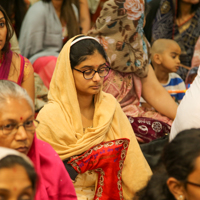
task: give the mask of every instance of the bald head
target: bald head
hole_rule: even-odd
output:
[[[155,41],[152,46],[151,51],[151,59],[153,62],[153,56],[156,54],[161,54],[166,50],[170,48],[170,47],[175,45],[179,46],[178,43],[173,40],[169,39],[159,39]]]

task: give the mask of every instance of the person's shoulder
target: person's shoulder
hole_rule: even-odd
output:
[[[179,82],[183,82],[183,80],[178,74],[173,72],[174,73],[169,73],[169,78],[171,79],[175,79],[179,81]]]
[[[39,1],[34,4],[28,9],[27,16],[34,15],[34,17],[40,16],[44,14],[44,13],[47,8],[47,6],[48,4],[42,1]]]

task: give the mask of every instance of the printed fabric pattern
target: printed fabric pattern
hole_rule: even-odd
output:
[[[100,17],[96,21],[95,27],[87,34],[96,37],[103,46],[107,53],[109,62],[112,69],[117,71],[126,73],[133,72],[139,77],[144,77],[148,74],[149,54],[148,56],[149,48],[149,44],[146,39],[143,33],[144,15],[144,0],[124,0],[120,1],[114,0],[110,0],[105,2],[101,12]]]
[[[109,200],[112,196],[112,199],[118,200],[123,200],[122,183],[121,178],[123,165],[125,159],[129,144],[129,139],[121,138],[123,139],[114,140],[107,142],[103,142],[91,148],[83,154],[79,156],[73,156],[68,163],[71,164],[74,169],[79,173],[83,173],[89,170],[94,170],[98,175],[98,182],[95,195],[94,200]]]

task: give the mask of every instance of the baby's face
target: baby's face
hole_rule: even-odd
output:
[[[181,49],[178,44],[174,43],[172,43],[167,46],[165,51],[161,54],[161,64],[164,70],[165,70],[170,73],[173,72],[177,72],[178,68],[179,70],[180,63],[180,59]]]

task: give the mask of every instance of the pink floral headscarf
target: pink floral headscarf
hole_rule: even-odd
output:
[[[144,0],[109,0],[105,2],[100,15],[96,21],[95,27],[90,31],[89,30],[88,35],[98,38],[100,42],[104,47],[107,53],[110,64],[112,69],[117,71],[122,72],[128,73],[133,72],[139,77],[144,77],[148,74],[149,54],[149,44],[146,39],[143,33],[144,15]]]

